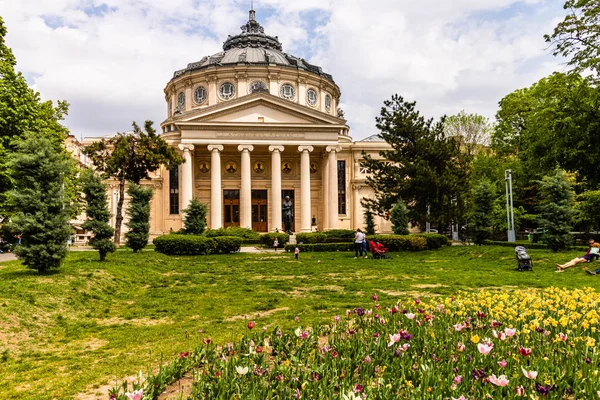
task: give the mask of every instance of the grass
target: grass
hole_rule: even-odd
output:
[[[16,261],[4,263],[0,270],[0,399],[35,399],[74,398],[80,393],[94,393],[100,385],[112,384],[139,371],[157,367],[162,355],[167,358],[193,347],[201,337],[211,337],[218,345],[230,341],[244,333],[246,320],[255,320],[257,327],[277,325],[287,328],[310,324],[343,313],[346,309],[368,304],[371,295],[376,292],[382,301],[406,296],[427,297],[481,289],[500,290],[527,287],[592,287],[600,290],[600,279],[586,274],[578,266],[561,274],[554,273],[554,264],[581,255],[577,252],[553,254],[543,250],[529,251],[534,259],[534,272],[517,272],[513,249],[504,247],[453,247],[436,251],[396,254],[392,260],[354,259],[351,253],[303,253],[297,262],[291,254],[276,253],[194,257],[169,257],[149,251],[134,254],[125,250],[111,255],[106,263],[99,263],[94,252],[71,252],[60,272],[42,276],[24,268]]]

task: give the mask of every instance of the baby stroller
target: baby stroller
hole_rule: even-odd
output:
[[[516,248],[515,246],[516,257],[518,264],[517,270],[520,271],[533,271],[532,264],[532,260],[530,256],[529,256],[525,247],[521,246],[517,246]]]
[[[387,253],[388,249],[383,246],[384,245],[378,242],[370,241],[369,244],[370,250],[373,258],[376,259],[385,259],[389,258],[386,253]]]

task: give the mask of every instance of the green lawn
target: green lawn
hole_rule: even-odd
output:
[[[280,253],[193,257],[168,257],[148,250],[139,254],[123,251],[110,255],[106,263],[96,262],[97,254],[92,252],[72,252],[59,272],[41,276],[15,262],[4,263],[0,268],[0,398],[44,399],[73,398],[80,392],[94,393],[94,388],[158,366],[162,354],[168,358],[195,345],[201,337],[210,337],[219,344],[233,340],[244,332],[247,319],[255,320],[258,327],[275,324],[288,328],[298,326],[293,317],[298,316],[302,325],[343,313],[346,309],[369,304],[371,295],[376,292],[382,302],[402,296],[437,296],[484,288],[492,290],[554,286],[570,288],[589,286],[600,290],[600,279],[585,274],[579,266],[561,274],[554,273],[554,262],[563,262],[579,254],[575,252],[554,254],[540,250],[529,251],[535,261],[534,272],[515,272],[514,250],[506,247],[453,247],[435,251],[395,254],[391,260],[354,259],[351,253],[303,253],[297,262],[290,254]]]

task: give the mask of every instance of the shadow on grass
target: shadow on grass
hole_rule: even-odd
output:
[[[3,279],[9,280],[9,279],[13,278],[17,279],[20,278],[33,276],[46,277],[58,275],[65,275],[58,269],[43,272],[39,272],[34,269],[30,269],[23,267],[23,269],[16,270],[4,272],[2,275]]]

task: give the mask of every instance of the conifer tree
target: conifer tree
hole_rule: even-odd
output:
[[[390,217],[392,225],[392,229],[395,234],[404,235],[409,234],[408,223],[408,211],[403,201],[399,199],[392,209]]]
[[[14,187],[8,194],[11,214],[9,225],[11,232],[20,235],[21,244],[16,247],[14,252],[26,267],[43,272],[59,267],[67,252],[67,241],[71,233],[71,228],[68,223],[70,219],[70,209],[69,198],[65,194],[65,177],[70,174],[73,168],[73,160],[64,152],[56,150],[50,139],[44,135],[35,133],[25,133],[25,139],[16,144],[16,151],[11,157],[8,164]]]
[[[541,199],[538,208],[542,216],[539,221],[539,225],[544,231],[542,239],[552,251],[556,251],[564,249],[572,243],[572,239],[571,232],[574,214],[573,203],[574,194],[565,172],[557,168],[553,175],[545,176],[539,183],[539,191]]]
[[[185,234],[198,235],[202,234],[206,228],[206,224],[207,206],[199,201],[197,198],[192,199],[187,208],[183,210],[184,218],[184,226],[183,231]]]
[[[87,204],[86,213],[88,219],[82,226],[85,230],[93,232],[94,236],[90,241],[90,245],[99,251],[100,261],[104,261],[107,254],[115,251],[116,247],[112,239],[115,230],[109,225],[110,215],[106,194],[106,186],[102,181],[100,177],[91,170],[85,170],[82,176],[82,190],[85,196],[85,200]]]
[[[129,222],[125,225],[130,229],[125,235],[127,246],[136,252],[142,249],[147,245],[149,240],[150,218],[150,204],[153,194],[153,190],[136,184],[129,184],[128,193],[130,197],[130,202],[127,211]]]
[[[367,235],[374,235],[376,232],[376,227],[374,219],[374,214],[372,210],[367,208],[364,213],[365,227],[365,231]]]
[[[480,245],[491,237],[492,229],[491,230],[493,212],[494,210],[494,203],[496,196],[495,188],[489,180],[483,180],[473,188],[474,202],[474,209],[472,213],[473,223],[473,239],[476,244]]]

